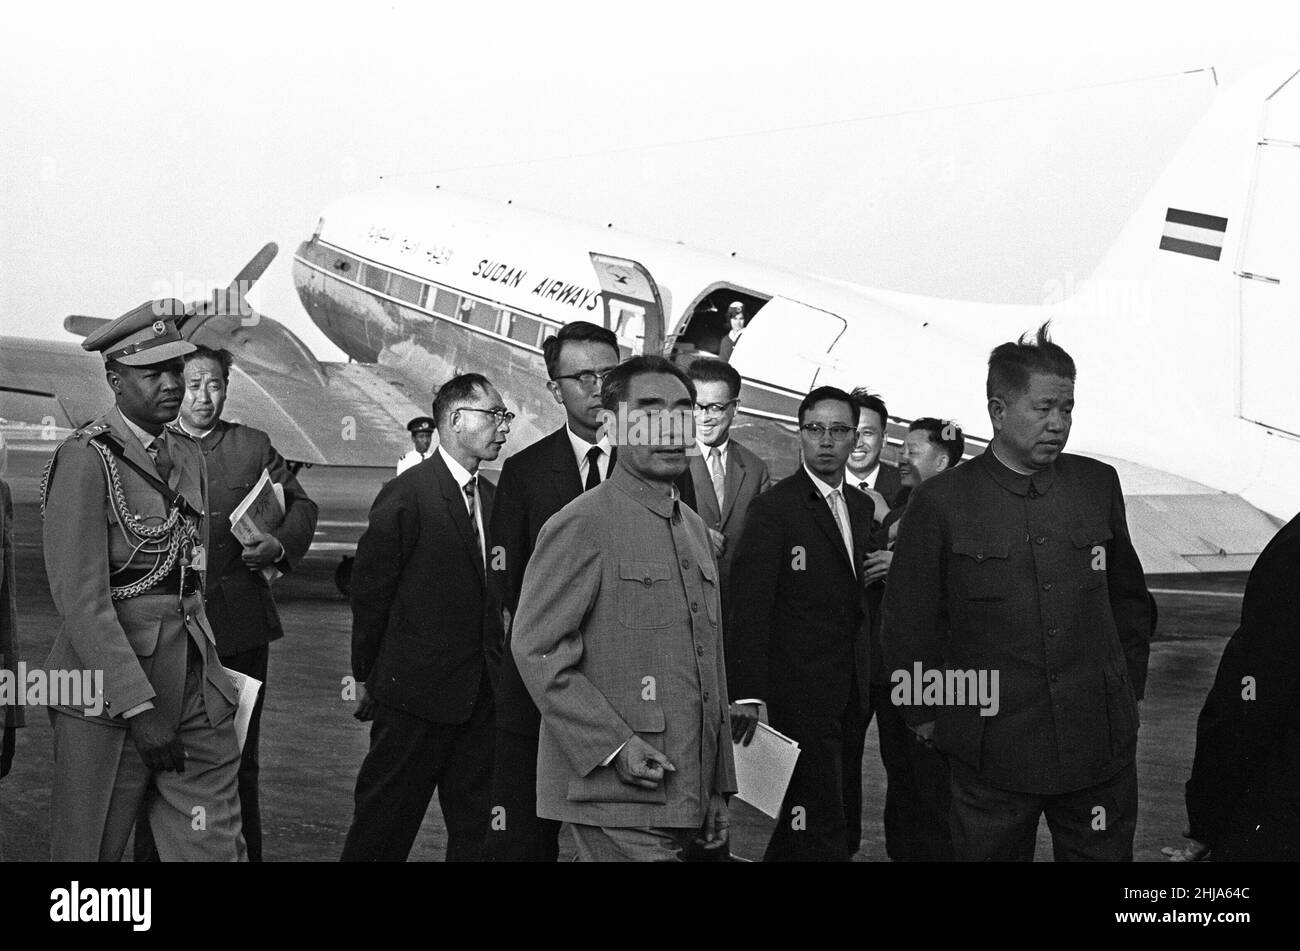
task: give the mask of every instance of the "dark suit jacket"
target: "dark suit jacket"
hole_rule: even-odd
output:
[[[876,482],[876,489],[885,499],[891,509],[895,506],[904,488],[901,482],[898,466],[880,462],[878,466],[879,470]]]
[[[848,704],[853,676],[857,675],[861,703],[866,703],[869,678],[869,609],[862,583],[854,572],[829,506],[802,466],[796,472],[753,500],[732,565],[731,602],[724,631],[729,695],[733,700],[757,698],[774,708],[797,716],[840,717]],[[855,549],[854,563],[860,566],[868,548],[873,503],[861,492],[845,492]]]
[[[771,487],[771,481],[766,464],[754,453],[733,439],[728,444],[723,509],[719,511],[706,457],[697,455],[689,457],[689,471],[697,504],[693,506],[709,528],[724,533],[726,544],[722,556],[717,559],[720,576],[724,611],[728,605],[730,572],[735,550],[742,534],[749,505],[757,495]]]
[[[213,430],[198,441],[205,457],[209,491],[209,556],[205,600],[208,617],[216,634],[219,653],[224,657],[264,645],[284,635],[270,587],[259,571],[250,571],[241,560],[243,548],[231,533],[228,517],[257,482],[265,468],[273,481],[284,486],[286,514],[280,526],[272,532],[284,548],[284,557],[274,566],[286,573],[295,567],[311,545],[319,512],[316,504],[308,497],[280,455],[273,447],[266,433],[251,427],[220,421]]]
[[[1195,758],[1186,792],[1190,837],[1215,848],[1228,833],[1248,833],[1263,824],[1273,838],[1284,838],[1293,850],[1300,839],[1300,640],[1296,640],[1300,625],[1300,520],[1298,515],[1277,533],[1257,559],[1246,584],[1240,626],[1226,644],[1214,683],[1198,719]],[[1253,696],[1247,700],[1245,678],[1253,678]],[[1267,844],[1282,855],[1281,842]]]
[[[365,683],[371,696],[378,702],[436,723],[461,724],[469,721],[483,676],[495,677],[501,642],[499,599],[493,580],[485,575],[462,491],[439,453],[385,484],[371,507],[368,527],[360,539],[353,569],[351,598],[353,613],[352,664],[354,676]],[[485,478],[478,481],[489,559],[492,549],[491,522],[494,488]]]
[[[0,670],[7,671],[16,678],[21,646],[17,630],[16,591],[16,575],[12,532],[13,520],[12,503],[9,486],[0,480]],[[13,754],[14,743],[11,731],[25,724],[23,707],[14,703],[0,706],[0,729],[5,735],[0,741],[0,777],[6,773]]]
[[[912,491],[896,543],[886,586],[882,638],[885,662],[891,671],[951,670],[998,673],[998,712],[985,716],[974,704],[913,705],[900,708],[911,725],[935,720],[935,745],[979,773],[981,781],[1002,788],[1037,794],[1064,794],[1104,782],[1132,762],[1136,745],[1136,699],[1142,698],[1149,650],[1150,604],[1142,568],[1129,536],[1121,487],[1114,467],[1070,453],[1031,477],[1015,474],[987,452],[926,481]]]
[[[505,460],[497,485],[491,524],[493,543],[501,549],[502,559],[493,559],[493,569],[505,608],[516,614],[524,573],[542,527],[556,513],[583,492],[578,466],[565,426]],[[506,632],[497,693],[497,723],[500,728],[525,736],[538,736],[541,714],[521,681]],[[697,505],[689,474],[677,481],[683,502],[694,510]],[[613,448],[607,475],[612,473],[618,452]]]

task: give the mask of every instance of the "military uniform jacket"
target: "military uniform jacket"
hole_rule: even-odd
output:
[[[1053,465],[1030,476],[1014,473],[987,452],[914,488],[896,542],[885,593],[882,647],[889,670],[913,672],[918,661],[923,670],[998,671],[999,710],[983,717],[977,704],[902,707],[905,718],[913,725],[935,720],[935,745],[996,787],[1046,795],[1079,790],[1109,779],[1135,757],[1138,700],[1142,697],[1149,653],[1150,609],[1142,568],[1130,539],[1118,475],[1111,466],[1085,457],[1062,454]]]
[[[538,756],[537,815],[544,818],[608,827],[696,828],[703,822],[710,794],[736,791],[729,723],[717,574],[705,528],[698,515],[638,480],[620,465],[605,481],[567,505],[544,525],[525,573],[511,640],[519,674],[542,714]],[[634,734],[664,753],[675,767],[656,790],[623,785],[612,766],[600,765]]]
[[[317,506],[302,489],[264,431],[219,420],[216,428],[198,440],[205,458],[209,491],[209,528],[208,583],[205,596],[208,617],[216,634],[220,655],[225,656],[262,646],[283,636],[283,630],[270,588],[260,571],[250,571],[242,561],[243,547],[230,531],[229,515],[255,485],[265,468],[273,481],[284,486],[285,518],[271,534],[283,545],[284,556],[275,566],[284,573],[296,566],[312,543],[317,517]]]
[[[187,665],[187,639],[194,641],[205,661],[204,700],[212,726],[233,715],[236,693],[217,657],[214,635],[204,612],[201,594],[149,593],[114,602],[110,596],[110,573],[122,567],[149,568],[155,559],[134,554],[118,523],[101,454],[89,443],[94,438],[115,440],[129,458],[149,474],[157,471],[150,457],[116,408],[72,435],[56,450],[49,474],[44,516],[44,554],[50,593],[62,622],[45,665],[50,669],[103,671],[104,699],[100,722],[125,728],[120,714],[151,699],[174,727],[179,722]],[[198,512],[204,512],[205,482],[203,459],[196,440],[168,427],[164,438],[174,466],[168,483]],[[116,461],[127,511],[162,522],[167,516],[167,504],[161,495],[125,463]],[[80,708],[58,707],[63,712],[86,716]]]

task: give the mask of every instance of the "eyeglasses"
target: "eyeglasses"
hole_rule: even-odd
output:
[[[733,405],[738,404],[738,399],[734,399],[721,403],[717,403],[705,404],[695,403],[694,408],[696,412],[705,414],[718,415],[723,413]]]
[[[459,410],[476,412],[491,415],[494,419],[497,426],[511,423],[515,418],[515,414],[502,409],[483,409],[465,406],[456,408]]]
[[[606,378],[612,373],[613,369],[607,370],[586,370],[571,374],[559,375],[551,378],[556,381],[570,379],[587,388],[592,388],[598,385],[602,385]]]
[[[828,432],[834,442],[842,442],[855,435],[857,430],[848,426],[837,424],[829,427],[819,423],[805,423],[800,426],[801,431],[811,437],[820,441]]]

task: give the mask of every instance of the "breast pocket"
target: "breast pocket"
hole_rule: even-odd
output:
[[[955,537],[951,544],[952,557],[949,567],[956,593],[962,600],[986,603],[1004,600],[1010,594],[1011,582],[1007,569],[1010,547],[1006,538],[966,535]]]
[[[1089,523],[1073,526],[1069,531],[1072,550],[1073,570],[1080,590],[1087,591],[1099,588],[1106,584],[1110,543],[1114,535],[1107,524],[1101,523]]]
[[[668,599],[672,596],[672,573],[668,564],[656,562],[627,561],[619,563],[618,597],[620,622],[624,627],[631,629],[650,629],[668,626],[671,622],[671,612],[667,610]]]

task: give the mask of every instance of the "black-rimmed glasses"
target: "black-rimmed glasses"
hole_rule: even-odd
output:
[[[694,403],[694,410],[699,413],[714,415],[719,415],[725,412],[729,408],[739,402],[738,398],[729,400],[723,403],[714,403],[706,404]]]
[[[834,442],[842,442],[855,435],[857,431],[852,427],[839,424],[828,426],[818,423],[805,423],[799,427],[804,433],[818,440],[829,433]]]
[[[470,411],[487,414],[492,416],[499,427],[502,423],[509,424],[515,419],[515,414],[503,409],[483,409],[474,407],[462,406],[457,410]]]
[[[584,387],[593,388],[598,385],[603,385],[604,380],[612,373],[613,369],[607,370],[586,370],[575,373],[559,375],[551,378],[556,381],[567,379],[574,380]]]

